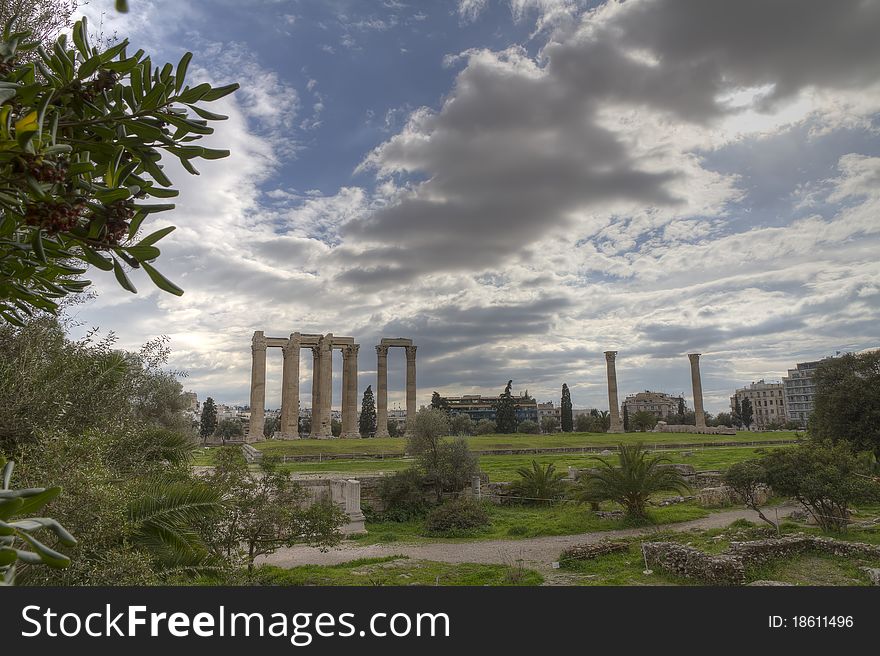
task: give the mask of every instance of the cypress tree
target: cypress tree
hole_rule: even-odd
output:
[[[217,414],[215,405],[212,397],[208,397],[203,405],[200,421],[200,436],[205,439],[214,433],[217,423]]]
[[[628,408],[626,404],[624,404],[623,409],[623,424],[624,432],[629,432],[630,429],[629,424],[629,419]]]
[[[371,386],[368,386],[363,395],[362,404],[359,422],[359,431],[362,437],[370,437],[376,433],[377,420],[375,402]]]
[[[573,412],[570,392],[568,386],[564,383],[562,387],[561,410],[561,428],[563,432],[572,432],[573,428]]]
[[[499,398],[495,405],[496,415],[496,425],[499,433],[514,433],[517,429],[517,423],[515,404],[512,394],[512,380],[509,380],[504,391]]]

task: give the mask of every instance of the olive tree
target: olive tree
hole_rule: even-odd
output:
[[[85,18],[73,24],[71,44],[63,33],[49,49],[35,42],[29,32],[14,32],[8,23],[0,39],[0,319],[17,325],[37,311],[57,312],[60,300],[87,289],[92,282],[81,277],[90,267],[113,274],[123,289],[137,293],[128,271],[141,268],[158,288],[179,296],[184,291],[156,270],[154,263],[161,253],[156,244],[175,229],[170,225],[144,235],[148,217],[174,208],[174,204],[143,202],[152,199],[166,200],[178,194],[163,169],[162,158],[177,158],[188,173],[199,174],[192,162],[227,157],[230,151],[198,146],[197,141],[214,130],[207,124],[227,118],[202,106],[236,91],[238,83],[215,88],[208,84],[186,85],[186,75],[193,53],[185,53],[177,65],[155,66],[143,49],[129,54],[127,39],[106,49],[89,44]],[[35,52],[34,61],[25,61],[22,55]]]

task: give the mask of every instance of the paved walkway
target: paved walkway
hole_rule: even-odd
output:
[[[488,563],[511,564],[521,559],[525,566],[541,570],[548,570],[564,549],[571,546],[611,539],[638,536],[648,537],[662,531],[684,532],[693,529],[723,528],[737,519],[759,520],[754,511],[743,508],[713,513],[706,517],[691,521],[644,528],[601,531],[575,535],[553,536],[512,540],[492,540],[459,542],[389,543],[360,545],[356,542],[345,542],[337,548],[326,552],[307,546],[299,546],[283,549],[258,561],[282,567],[291,567],[308,564],[327,565],[342,563],[357,559],[403,555],[416,559],[454,563]],[[775,508],[781,517],[787,516],[794,506],[780,506]],[[772,518],[774,507],[764,511]]]

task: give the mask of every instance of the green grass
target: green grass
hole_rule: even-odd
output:
[[[631,442],[642,441],[648,445],[678,443],[724,442],[733,444],[744,441],[767,441],[796,438],[793,431],[759,433],[740,432],[735,435],[705,435],[682,433],[632,433],[617,435],[602,433],[560,433],[552,435],[539,435],[517,434],[476,436],[466,438],[472,450],[516,449],[568,447],[603,446],[613,447],[621,442]],[[373,439],[331,440],[270,440],[254,443],[255,447],[265,453],[275,455],[362,454],[403,454],[405,443],[404,438],[371,438]]]
[[[479,456],[480,468],[488,474],[490,481],[510,481],[516,478],[516,470],[521,467],[529,467],[533,459],[542,464],[553,463],[559,471],[565,472],[569,466],[584,468],[596,465],[595,455],[582,454],[540,454],[528,455]],[[714,447],[689,450],[661,451],[657,452],[673,462],[693,465],[698,471],[724,469],[736,462],[762,456],[762,449],[767,451],[789,447],[783,446],[761,447]],[[413,465],[412,458],[396,458],[360,460],[331,460],[320,462],[301,462],[285,463],[284,468],[294,473],[373,474],[398,471]],[[210,465],[212,451],[199,449],[195,465]],[[685,452],[692,455],[683,456]]]
[[[381,585],[386,586],[425,585],[468,586],[540,585],[544,579],[538,572],[515,565],[460,563],[447,563],[419,560],[411,560],[404,556],[392,556],[381,558],[362,559],[331,566],[308,565],[285,569],[273,566],[261,566],[256,573],[258,582],[263,585],[301,586],[306,585],[357,586]]]
[[[515,539],[534,537],[576,534],[625,528],[630,527],[625,520],[607,519],[600,518],[588,510],[588,506],[572,503],[561,503],[548,507],[536,507],[511,505],[499,506],[492,504],[486,505],[492,525],[466,538],[440,538],[423,536],[423,520],[413,520],[405,522],[366,522],[367,534],[351,537],[362,544],[435,541],[448,542],[460,542],[472,540]],[[710,510],[686,503],[649,510],[652,520],[659,525],[696,519],[710,515]],[[603,509],[609,510],[618,507],[613,504],[603,504]]]

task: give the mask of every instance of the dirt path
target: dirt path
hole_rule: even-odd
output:
[[[490,563],[511,564],[521,559],[525,566],[544,571],[548,570],[564,549],[573,545],[597,542],[603,540],[643,535],[647,537],[654,533],[665,531],[683,532],[693,529],[721,528],[738,519],[758,520],[755,511],[743,508],[715,513],[700,519],[648,528],[611,530],[574,535],[541,537],[515,540],[493,540],[461,542],[389,543],[366,545],[360,545],[355,542],[347,542],[335,549],[323,553],[315,548],[304,546],[283,549],[261,560],[261,562],[283,567],[311,564],[322,565],[337,564],[357,559],[402,555],[415,559],[454,563]],[[778,506],[780,518],[795,508],[791,506]],[[774,509],[770,507],[770,517]]]

